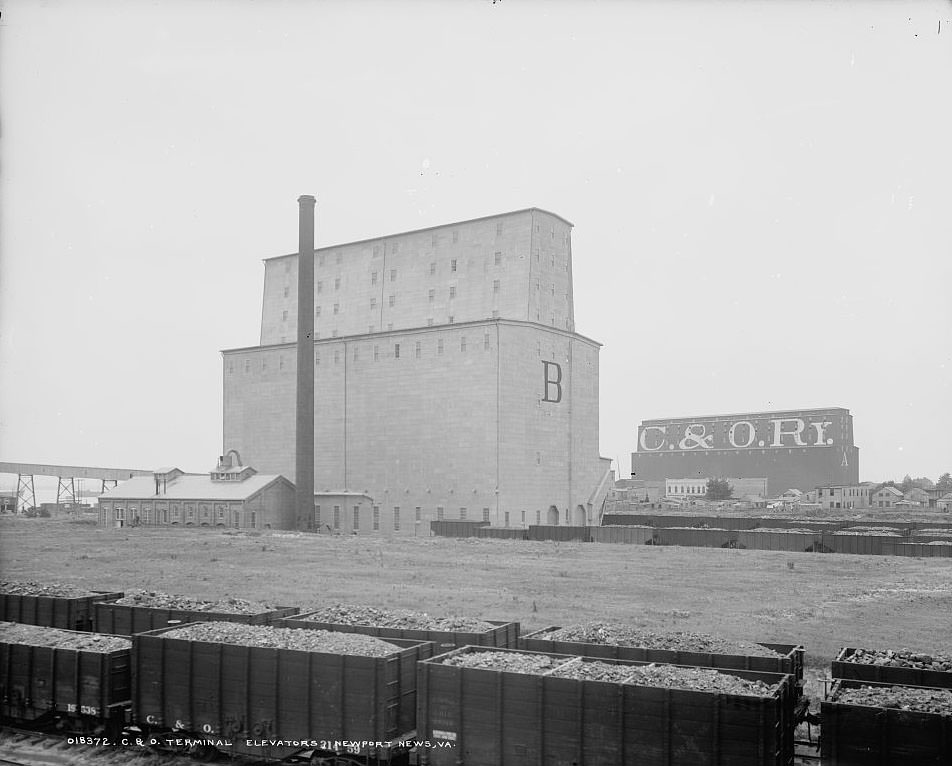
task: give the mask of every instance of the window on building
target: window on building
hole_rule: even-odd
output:
[[[499,293],[500,291],[500,279],[499,281],[498,279],[493,281],[493,292],[495,293]]]
[[[494,319],[499,318],[499,311],[497,310],[493,310],[492,313],[492,318]]]
[[[395,295],[390,295],[389,298],[389,306],[391,307],[395,306]]]
[[[504,526],[509,527],[510,523],[510,512],[506,511],[504,514]]]
[[[394,347],[394,357],[396,358],[400,358],[400,344],[395,342]]]
[[[339,363],[339,350],[335,348],[334,353],[334,362],[335,364]],[[335,330],[335,334],[336,336],[336,332]]]
[[[502,221],[497,221],[496,226],[496,234],[497,236],[502,235],[503,231],[503,225]]]
[[[286,310],[285,309],[282,313],[282,320],[285,321],[287,320],[288,316],[288,311]]]
[[[460,507],[459,512],[459,519],[462,520],[466,520],[467,514],[467,508],[465,507]]]
[[[437,353],[438,355],[442,355],[444,350],[444,343],[442,338],[440,338],[437,342]]]
[[[458,231],[454,230],[452,234],[452,240],[454,244],[458,243],[459,235]]]
[[[422,508],[419,506],[415,506],[415,521],[418,525],[422,519]]]
[[[375,298],[371,298],[370,301],[370,309],[375,311],[377,303]]]
[[[451,324],[455,323],[454,322],[454,317],[453,315],[449,315],[448,319],[448,323]]]
[[[524,510],[522,511],[521,512],[521,522],[524,526],[526,522],[526,511]]]
[[[342,278],[338,277],[336,278],[335,279],[335,291],[339,290],[340,289],[341,279]]]
[[[428,292],[428,298],[429,302],[434,302],[435,298],[435,290],[433,289],[429,289]]]
[[[456,295],[456,286],[450,286],[449,291],[449,298],[451,299],[455,299]]]
[[[322,254],[318,256],[318,265],[320,266],[324,266],[325,264],[325,256]]]
[[[431,245],[432,247],[436,247],[438,243],[438,236],[435,232],[431,236]]]
[[[396,280],[397,274],[397,270],[395,269],[391,269],[390,274],[390,281],[393,282]]]
[[[372,324],[368,326],[368,333],[373,333],[375,330],[375,325]]]
[[[334,315],[339,314],[340,308],[340,304],[336,302],[333,306],[333,311]]]
[[[380,527],[380,508],[377,504],[372,507],[372,527],[374,531],[378,531]]]
[[[342,253],[338,252],[336,255],[336,263],[341,265],[342,261]]]
[[[537,510],[536,513],[536,525],[540,525],[541,519],[541,510]]]
[[[436,518],[440,521],[444,520],[445,510],[443,506],[437,506],[436,513]]]
[[[461,336],[460,343],[460,349],[461,353],[466,351],[466,338],[465,336]]]
[[[431,317],[427,319],[427,326],[432,326],[434,323],[434,319]]]
[[[422,345],[420,341],[416,341],[415,346],[415,357],[419,359],[420,357],[421,359],[421,351]]]
[[[451,272],[456,272],[457,270],[457,259],[452,259],[451,262]]]
[[[373,271],[371,275],[371,284],[376,286],[378,278],[378,273],[377,271]]]
[[[341,515],[341,506],[335,504],[333,507],[334,514],[333,519],[333,527],[336,531],[340,529]]]
[[[353,353],[352,358],[355,363],[358,359],[358,346],[355,344],[353,347]]]
[[[438,265],[434,262],[431,262],[430,267],[430,275],[435,275],[436,271],[436,265]]]
[[[315,352],[315,366],[319,366],[321,362],[321,357],[320,352]]]
[[[394,506],[393,511],[393,528],[395,532],[400,530],[400,506]]]
[[[490,522],[490,508],[486,507],[482,507],[482,521],[486,522]]]
[[[484,350],[488,350],[490,347],[490,336],[489,332],[484,332],[483,344]]]
[[[352,529],[356,531],[360,529],[359,509],[359,505],[355,505],[353,508],[353,524]]]
[[[318,281],[317,284],[317,292],[318,294],[322,293],[323,289],[323,281]]]
[[[320,307],[319,305],[315,307],[315,316],[320,318],[321,314],[321,305]]]
[[[391,248],[391,252],[395,254],[398,253],[399,249],[399,242],[394,242],[392,243]]]
[[[373,358],[375,362],[379,360],[379,346],[375,344],[373,347]]]
[[[284,297],[287,298],[289,297],[289,287],[285,286],[283,292]]]
[[[494,254],[494,265],[498,266],[501,265],[502,255],[501,251],[496,251]]]

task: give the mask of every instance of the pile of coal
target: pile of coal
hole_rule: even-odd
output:
[[[855,649],[852,654],[846,657],[845,661],[854,663],[890,667],[911,668],[944,672],[952,672],[952,656],[909,651]]]
[[[342,633],[320,630],[285,628],[225,622],[207,622],[189,625],[159,634],[160,638],[170,638],[204,642],[232,644],[246,646],[374,657],[383,657],[399,652],[400,648],[375,637],[351,633]]]
[[[518,673],[533,674],[543,673],[571,661],[565,657],[556,658],[541,654],[514,652],[486,651],[484,652],[470,652],[452,655],[443,660],[441,664],[470,668],[477,668],[499,670]]]
[[[112,603],[122,605],[206,612],[215,612],[233,614],[256,614],[273,610],[274,606],[262,603],[258,603],[236,598],[227,598],[216,600],[201,600],[185,596],[142,590],[127,591],[124,597]]]
[[[814,530],[806,528],[780,528],[758,527],[749,531],[758,532],[782,533],[793,534],[815,534]]]
[[[490,630],[495,626],[487,622],[475,619],[457,616],[436,616],[410,610],[392,610],[360,605],[338,603],[325,607],[305,616],[307,620],[326,623],[373,626],[400,629],[466,632],[484,632]]]
[[[771,696],[778,687],[756,680],[748,680],[728,673],[706,668],[687,668],[663,664],[653,664],[642,666],[619,665],[593,660],[566,664],[554,670],[548,675],[583,680],[610,681],[647,686],[751,696]]]
[[[32,625],[7,622],[0,622],[0,643],[25,645],[61,649],[79,650],[106,653],[131,648],[132,640],[109,635],[71,631]]]
[[[0,585],[0,593],[7,595],[36,596],[43,596],[67,598],[85,597],[95,595],[95,593],[85,588],[66,584],[52,583],[2,581]]]
[[[952,717],[952,690],[894,686],[895,687],[875,687],[863,686],[858,688],[841,688],[834,696],[833,701],[842,703],[876,707],[892,708],[909,711],[940,714]]]
[[[574,642],[692,652],[749,656],[778,657],[778,653],[757,643],[742,641],[732,641],[708,634],[685,632],[653,632],[618,623],[591,622],[563,628],[538,637],[544,640]]]

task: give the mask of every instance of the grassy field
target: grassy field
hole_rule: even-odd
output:
[[[616,620],[651,629],[701,631],[737,639],[805,645],[809,694],[815,698],[822,692],[816,679],[829,675],[829,663],[840,647],[899,648],[952,653],[952,560],[620,545],[435,538],[383,538],[160,528],[100,529],[88,522],[0,518],[0,575],[5,579],[56,581],[102,590],[141,588],[202,597],[233,596],[294,606],[318,606],[339,601],[521,622],[524,632],[553,624],[564,625],[587,620]]]

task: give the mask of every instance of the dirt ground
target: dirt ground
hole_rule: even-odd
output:
[[[620,621],[655,630],[683,630],[718,634],[728,638],[803,645],[806,650],[807,693],[816,700],[823,693],[818,679],[829,676],[829,663],[841,647],[907,648],[925,652],[952,653],[952,559],[794,553],[744,550],[439,538],[383,538],[209,529],[128,528],[103,530],[90,521],[8,518],[0,518],[0,575],[3,579],[52,581],[111,591],[140,588],[205,598],[231,596],[292,606],[316,606],[345,602],[521,622],[523,633],[550,625],[565,625],[588,620]]]

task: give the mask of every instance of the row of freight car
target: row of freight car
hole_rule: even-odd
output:
[[[674,764],[679,766],[793,764],[794,730],[806,709],[800,694],[803,670],[803,647],[766,644],[744,654],[683,651],[558,638],[563,631],[555,626],[522,637],[517,623],[494,623],[484,632],[418,631],[367,625],[324,624],[300,615],[232,614],[233,622],[216,621],[220,615],[182,610],[168,626],[168,610],[135,605],[145,630],[127,638],[51,629],[57,637],[23,638],[20,626],[0,625],[0,696],[4,716],[21,720],[63,715],[80,725],[117,729],[133,726],[149,738],[186,737],[199,746],[276,758],[314,749],[314,763],[333,763],[336,750],[354,753],[367,763],[415,763],[439,766]],[[933,657],[857,659],[859,650],[845,649],[833,664],[834,687],[822,705],[822,761],[830,766],[952,763],[952,690],[952,661],[940,666]],[[341,633],[378,637],[387,643],[380,656],[364,656],[340,644]],[[234,642],[238,622],[260,631],[285,631],[284,636]],[[901,711],[874,699],[879,683],[907,707]],[[285,634],[312,639],[306,650],[290,648]],[[908,699],[926,692],[934,702],[920,710]],[[61,614],[64,608],[34,609],[34,616]],[[934,708],[943,693],[951,697],[944,713]],[[126,641],[125,647],[109,648],[109,641]],[[868,695],[857,703],[850,694]]]
[[[484,523],[462,522],[433,522],[432,534],[439,536],[521,540],[611,543],[766,550],[927,557],[952,557],[952,532],[947,536],[933,536],[902,537],[897,534],[881,534],[847,531],[825,531],[791,528],[783,530],[735,530],[715,528],[622,525],[616,526],[530,526],[526,529],[490,527]]]

